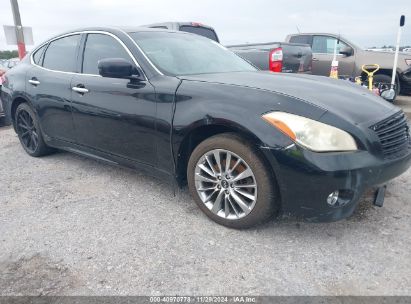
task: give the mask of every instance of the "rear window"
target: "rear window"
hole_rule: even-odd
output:
[[[216,34],[214,30],[207,28],[199,26],[195,26],[183,25],[184,26],[180,26],[180,31],[182,31],[192,33],[208,38],[217,42],[219,42]]]
[[[292,36],[289,41],[291,43],[296,43],[307,44],[311,44],[311,40],[309,35],[300,35],[298,36]]]

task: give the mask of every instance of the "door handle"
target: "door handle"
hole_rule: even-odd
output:
[[[312,58],[312,61],[319,61],[319,59],[317,58]]]
[[[31,79],[27,81],[34,86],[36,86],[40,84],[40,81],[39,81],[35,79]]]
[[[88,89],[80,87],[72,87],[72,90],[78,93],[83,94],[88,93],[89,91]]]

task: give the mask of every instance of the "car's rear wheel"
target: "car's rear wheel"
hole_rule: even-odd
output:
[[[189,161],[187,172],[189,191],[202,211],[217,223],[234,228],[247,228],[263,222],[272,217],[279,209],[279,198],[275,179],[257,150],[251,145],[235,134],[226,134],[214,136],[199,144],[194,150]]]
[[[45,155],[50,153],[53,150],[47,146],[44,141],[39,125],[38,120],[35,113],[27,103],[21,103],[17,108],[15,115],[15,121],[16,129],[20,142],[24,149],[30,156],[37,157]]]

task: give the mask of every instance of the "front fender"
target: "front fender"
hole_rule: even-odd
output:
[[[176,100],[175,113],[173,121],[173,143],[175,151],[179,151],[179,146],[183,140],[192,130],[201,126],[214,125],[226,126],[231,129],[233,128],[244,135],[254,138],[259,145],[274,148],[283,148],[293,143],[288,137],[261,118],[261,115],[270,111],[281,111],[290,112],[315,119],[319,119],[326,111],[302,102],[292,97],[254,88],[197,81],[190,81],[184,80],[178,89],[176,95]]]

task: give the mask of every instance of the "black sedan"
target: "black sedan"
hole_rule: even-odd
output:
[[[367,188],[384,183],[406,171],[411,163],[411,150],[408,123],[402,111],[360,87],[350,83],[318,76],[274,73],[259,71],[218,43],[193,34],[163,30],[139,29],[90,28],[62,34],[40,45],[16,67],[7,73],[2,96],[23,148],[31,156],[43,156],[58,148],[108,162],[135,168],[182,185],[187,183],[193,198],[204,213],[218,223],[235,228],[244,228],[260,223],[279,213],[294,214],[315,221],[339,220],[352,214],[361,196]],[[377,200],[380,205],[383,190]]]

